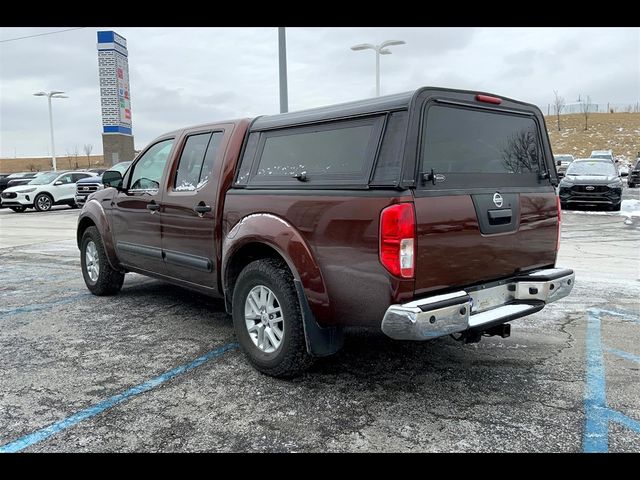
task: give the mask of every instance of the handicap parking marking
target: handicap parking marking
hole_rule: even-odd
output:
[[[624,351],[618,349],[612,348],[606,348],[606,351],[613,354],[618,356],[627,360],[630,360],[637,363],[640,363],[640,356]]]
[[[608,407],[606,395],[606,374],[603,356],[603,349],[601,333],[601,314],[634,318],[633,314],[626,312],[612,311],[595,308],[591,308],[587,310],[588,317],[586,343],[586,384],[584,404],[586,418],[583,439],[583,451],[589,453],[604,453],[609,451],[609,422],[612,421],[620,424],[640,434],[640,421],[631,418],[618,411]],[[606,351],[627,359],[639,362],[640,357],[618,349],[606,348]]]
[[[81,422],[97,415],[136,396],[149,391],[178,376],[188,372],[211,360],[219,357],[228,352],[238,348],[238,343],[229,343],[211,351],[199,357],[187,364],[182,365],[105,400],[93,406],[76,413],[60,421],[36,431],[4,445],[0,446],[0,453],[14,453],[41,442],[58,433],[74,426]]]

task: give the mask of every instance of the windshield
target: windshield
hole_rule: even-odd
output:
[[[128,162],[121,162],[111,167],[109,170],[116,171],[122,174],[122,176],[132,162],[130,161],[126,161]]]
[[[617,174],[612,163],[599,161],[583,161],[579,162],[572,162],[567,170],[566,175],[570,175],[603,176],[616,176]]]
[[[44,185],[50,183],[56,178],[58,177],[59,173],[60,172],[51,172],[53,173],[49,173],[41,175],[36,177],[27,184],[31,185]]]
[[[607,159],[611,159],[611,155],[607,154],[594,154],[590,156],[592,157],[591,158]]]
[[[5,178],[12,178],[23,177],[27,174],[23,173],[14,173],[9,175]]]

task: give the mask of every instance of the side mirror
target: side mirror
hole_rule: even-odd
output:
[[[122,187],[123,179],[121,173],[117,171],[113,170],[107,170],[102,177],[102,182],[105,187],[113,187],[120,191],[124,189]]]
[[[558,172],[557,175],[559,179],[560,177],[560,179],[564,177],[565,176],[564,172]]]
[[[559,166],[561,166],[561,162],[562,164],[561,160],[557,160],[557,161],[556,165]]]
[[[63,184],[63,182],[59,180],[55,182],[54,181],[54,186],[58,186]]]

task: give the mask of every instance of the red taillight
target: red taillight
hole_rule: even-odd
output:
[[[477,101],[488,103],[497,104],[501,104],[502,101],[503,100],[497,97],[490,96],[478,94],[475,97]]]
[[[380,246],[379,255],[381,263],[391,274],[404,278],[413,278],[415,269],[415,220],[414,207],[412,203],[400,203],[386,208],[382,211],[380,221]]]
[[[560,247],[561,227],[561,204],[559,196],[556,196],[556,200],[558,216],[557,227],[557,237],[556,252],[558,252]]]

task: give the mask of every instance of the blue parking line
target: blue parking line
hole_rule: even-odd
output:
[[[58,300],[39,304],[33,304],[5,310],[0,310],[0,319],[10,316],[25,313],[29,313],[47,309],[56,306],[71,303],[80,299],[91,296],[91,294],[87,292]]]
[[[601,314],[615,315],[619,317],[636,318],[632,315],[623,312],[593,308],[587,310],[588,317],[586,347],[586,389],[584,402],[586,419],[583,440],[583,451],[591,453],[603,453],[608,451],[609,422],[613,421],[640,434],[640,421],[631,418],[616,410],[612,409],[607,405],[605,367],[603,357],[603,350],[601,336]],[[640,362],[640,356],[614,348],[605,348],[606,351],[631,361]]]
[[[153,389],[181,374],[191,371],[206,362],[222,355],[226,352],[238,348],[238,343],[230,343],[204,354],[187,364],[182,365],[154,378],[107,399],[93,406],[74,414],[63,420],[24,436],[0,447],[0,453],[15,453],[44,440],[85,420],[95,416],[106,410],[124,402],[129,399]]]
[[[595,309],[588,310],[586,364],[586,390],[584,402],[586,421],[583,437],[583,451],[589,453],[608,452],[608,411],[605,386],[605,369],[603,360],[600,330],[601,325],[600,318]]]
[[[626,311],[622,311],[609,309],[602,309],[598,308],[596,309],[599,313],[603,313],[624,318],[632,321],[636,323],[640,323],[640,314],[636,313],[630,313]]]
[[[618,349],[612,348],[606,348],[606,351],[614,354],[618,356],[627,360],[630,360],[635,362],[640,363],[640,356],[624,351]]]
[[[615,410],[609,409],[608,411],[609,419],[626,427],[636,432],[636,433],[640,433],[640,422],[629,417]]]

